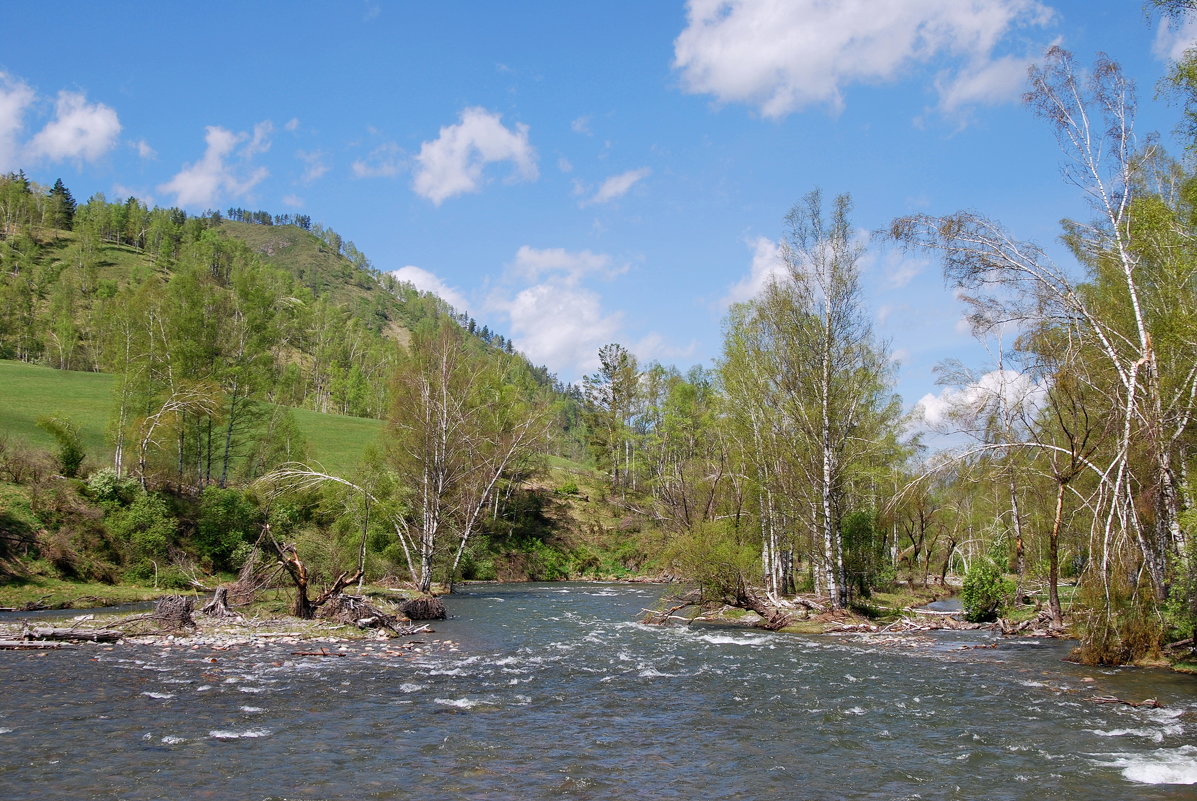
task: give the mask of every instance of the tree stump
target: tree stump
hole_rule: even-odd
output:
[[[434,596],[423,596],[405,601],[400,607],[404,615],[413,621],[420,620],[441,620],[447,618],[447,611],[442,601]]]
[[[212,599],[200,609],[201,613],[207,616],[223,619],[236,618],[241,617],[228,606],[228,598],[229,592],[227,586],[221,586],[217,588]]]

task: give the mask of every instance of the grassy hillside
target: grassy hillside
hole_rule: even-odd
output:
[[[79,425],[88,454],[94,461],[107,461],[110,453],[105,434],[111,407],[111,394],[116,382],[115,375],[57,370],[13,361],[0,360],[0,436],[26,440],[39,447],[52,448],[54,439],[35,425],[41,415],[66,416]],[[365,447],[376,439],[384,424],[378,420],[323,414],[297,408],[294,412],[296,421],[308,442],[311,456],[331,471],[347,471],[355,465]]]
[[[349,260],[335,253],[328,245],[315,235],[292,225],[272,226],[226,220],[221,222],[220,231],[227,236],[241,241],[258,254],[269,264],[292,274],[300,284],[312,291],[314,296],[327,298],[335,304],[352,311],[355,316],[368,322],[371,328],[402,344],[406,343],[410,336],[408,329],[414,319],[425,314],[426,310],[412,308],[414,297],[403,301],[383,289],[371,274],[354,266]]]

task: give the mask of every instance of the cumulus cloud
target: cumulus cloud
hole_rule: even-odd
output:
[[[916,405],[917,411],[929,427],[940,430],[947,428],[972,428],[977,421],[1000,405],[1004,408],[1029,417],[1042,407],[1046,399],[1047,385],[1036,381],[1027,375],[1011,369],[989,371],[968,385],[946,388],[939,394],[927,393]]]
[[[651,168],[644,167],[626,172],[607,178],[600,186],[593,196],[589,199],[588,204],[600,204],[609,202],[625,195],[633,186],[651,174]]]
[[[516,347],[536,363],[545,365],[552,371],[567,377],[579,376],[597,368],[597,352],[599,347],[617,339],[622,321],[621,313],[604,313],[599,295],[592,290],[558,281],[549,281],[524,288],[511,299],[493,298],[490,304],[510,317],[512,337]]]
[[[771,283],[788,275],[788,270],[779,244],[763,235],[747,243],[753,253],[748,275],[735,284],[721,300],[721,306],[726,306],[751,300],[759,295]]]
[[[438,205],[450,197],[479,191],[484,177],[483,172],[487,164],[511,160],[515,168],[515,175],[524,180],[535,180],[538,176],[535,152],[529,141],[527,125],[517,123],[513,130],[503,126],[500,115],[478,107],[462,110],[459,123],[441,128],[437,139],[424,142],[415,160],[417,165],[413,183],[413,190]]]
[[[941,106],[1016,98],[1018,88],[1009,84],[1017,60],[994,55],[999,44],[1013,29],[1046,26],[1054,14],[1039,0],[909,0],[900,3],[871,0],[689,0],[686,27],[675,41],[674,68],[680,72],[683,88],[692,93],[713,95],[719,102],[751,104],[765,117],[778,118],[811,105],[825,105],[838,112],[843,106],[846,86],[897,81],[913,66],[944,56],[964,65],[958,75],[940,73]]]
[[[21,147],[20,135],[23,128],[25,111],[34,101],[36,94],[28,85],[18,78],[0,70],[0,172],[9,172],[19,167]]]
[[[1197,18],[1192,15],[1186,14],[1181,21],[1166,17],[1160,20],[1153,44],[1153,53],[1160,61],[1178,62],[1182,60],[1187,50],[1197,45]]]
[[[448,285],[433,273],[416,266],[408,265],[391,272],[396,279],[412,284],[418,290],[433,294],[439,297],[459,312],[470,313],[469,305],[461,293]]]
[[[195,163],[188,164],[169,181],[159,186],[158,191],[175,195],[175,203],[181,206],[213,206],[224,196],[243,197],[255,186],[267,177],[268,171],[263,167],[255,168],[247,162],[255,152],[260,152],[268,132],[259,133],[262,129],[256,126],[253,138],[245,132],[236,133],[218,126],[207,126],[205,137],[206,148],[203,157]],[[248,146],[241,150],[243,164],[230,163],[230,157],[235,156],[237,147],[248,140]]]
[[[105,155],[117,143],[121,125],[114,109],[101,103],[89,103],[82,93],[59,91],[55,106],[55,117],[33,137],[28,146],[28,155],[32,158],[45,158],[55,161],[73,158],[91,162]]]
[[[157,153],[149,144],[145,139],[141,139],[131,143],[130,146],[137,151],[139,158],[150,160],[157,158]]]

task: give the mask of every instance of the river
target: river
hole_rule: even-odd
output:
[[[806,637],[727,628],[644,626],[634,622],[662,591],[651,585],[564,584],[474,585],[447,599],[452,619],[438,624],[420,654],[399,653],[388,643],[352,643],[341,658],[291,656],[296,646],[279,644],[223,650],[117,645],[44,652],[0,652],[0,799],[263,799],[297,801],[368,799],[747,799],[1070,799],[1197,799],[1197,679],[1161,671],[1096,669],[1064,663],[1068,644],[1032,639],[999,640],[987,632],[949,632],[893,646],[834,636]],[[1099,694],[1139,700],[1155,696],[1165,707],[1155,710],[1088,701]]]

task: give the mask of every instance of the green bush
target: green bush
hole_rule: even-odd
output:
[[[61,474],[68,478],[77,478],[85,455],[80,432],[78,427],[72,420],[62,417],[44,416],[37,419],[37,426],[53,436],[58,444],[56,456]]]
[[[239,567],[234,558],[240,546],[253,540],[260,525],[261,516],[255,506],[241,491],[210,486],[202,494],[194,544],[198,556],[211,562],[215,569],[235,569]]]
[[[990,622],[996,619],[1015,590],[1015,584],[1004,576],[994,561],[979,557],[965,575],[962,590],[962,601],[965,619],[971,622]]]
[[[152,493],[142,493],[136,497],[128,507],[111,511],[106,519],[107,528],[114,537],[129,549],[134,561],[147,560],[163,561],[169,546],[174,538],[177,522],[170,512],[164,499],[159,495]]]
[[[756,576],[760,569],[759,551],[754,542],[743,539],[735,529],[723,523],[704,523],[672,540],[666,555],[675,573],[681,578],[698,584],[705,600],[720,600],[738,597],[743,594],[748,578]]]
[[[135,498],[139,489],[136,480],[120,477],[113,468],[106,467],[95,471],[88,477],[86,485],[88,495],[97,502],[104,504],[127,505]]]

